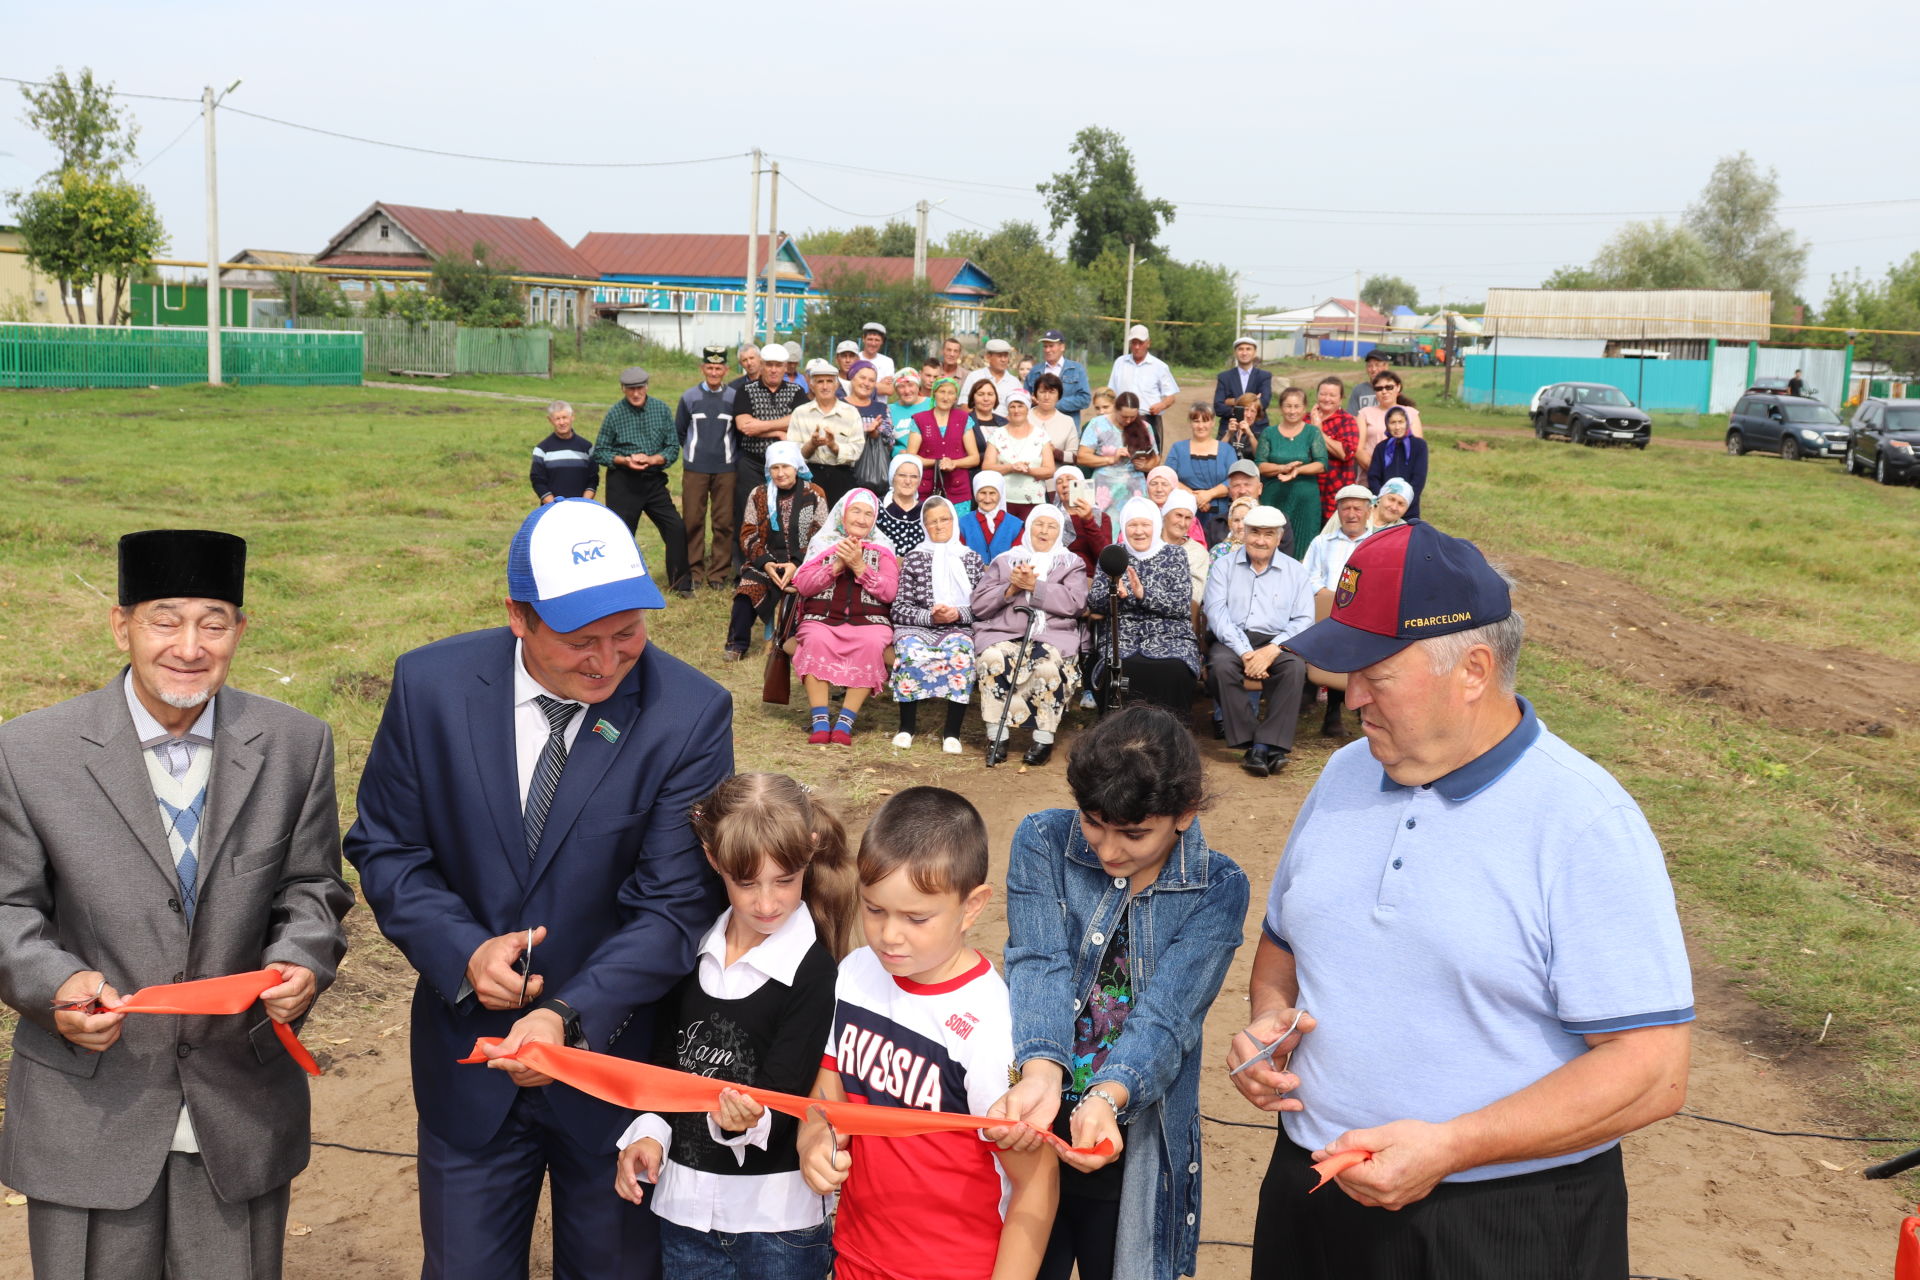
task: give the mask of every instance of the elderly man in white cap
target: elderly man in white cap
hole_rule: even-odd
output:
[[[758,352],[758,376],[740,386],[733,403],[733,425],[741,437],[736,458],[736,479],[734,497],[735,529],[740,527],[748,492],[765,484],[765,455],[770,443],[788,438],[788,424],[794,409],[809,399],[809,389],[786,380],[789,355],[782,343],[769,343]]]
[[[1315,621],[1326,619],[1331,611],[1339,579],[1355,546],[1367,535],[1368,520],[1375,497],[1365,485],[1348,484],[1335,494],[1335,525],[1312,539],[1303,563],[1314,591]],[[1316,670],[1310,673],[1315,682],[1327,688],[1327,707],[1322,728],[1323,737],[1343,737],[1344,675]]]
[[[1143,415],[1153,427],[1157,443],[1164,449],[1161,416],[1174,402],[1178,394],[1178,385],[1166,363],[1150,353],[1151,338],[1147,326],[1136,324],[1127,331],[1127,353],[1115,361],[1108,385],[1118,394],[1131,391],[1138,397]]]
[[[1005,340],[996,338],[988,341],[983,348],[987,367],[971,371],[962,382],[959,403],[963,406],[969,405],[973,387],[980,381],[992,380],[998,394],[998,404],[1004,406],[1013,392],[1024,389],[1019,377],[1010,371],[1014,348]]]
[[[1313,592],[1303,566],[1278,551],[1284,515],[1272,506],[1257,505],[1243,519],[1242,545],[1214,562],[1207,579],[1202,606],[1213,640],[1208,658],[1229,745],[1247,748],[1242,767],[1253,776],[1266,777],[1284,767],[1293,744],[1307,668],[1298,656],[1281,648],[1291,637],[1313,624]],[[1259,691],[1266,698],[1263,715],[1240,690]]]
[[[1217,375],[1213,403],[1216,418],[1224,424],[1238,416],[1240,411],[1236,402],[1243,395],[1252,394],[1258,397],[1259,412],[1254,425],[1263,424],[1272,399],[1272,373],[1258,367],[1258,347],[1254,338],[1243,335],[1235,340],[1233,351],[1234,364]]]

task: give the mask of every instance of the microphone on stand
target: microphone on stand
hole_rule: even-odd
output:
[[[1119,644],[1119,597],[1117,589],[1110,589],[1106,622],[1108,646],[1106,711],[1117,710],[1125,704],[1129,683],[1121,667]],[[1101,571],[1107,574],[1116,588],[1121,575],[1128,570],[1130,557],[1126,547],[1111,543],[1099,553],[1098,562]]]
[[[1099,553],[1098,562],[1100,569],[1111,578],[1118,579],[1128,567],[1129,555],[1123,546],[1116,544],[1110,544]]]

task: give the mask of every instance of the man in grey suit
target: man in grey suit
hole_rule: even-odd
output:
[[[36,1280],[267,1279],[279,1276],[290,1181],[310,1157],[307,1079],[281,1046],[271,1023],[297,1021],[332,980],[346,944],[340,922],[353,900],[341,878],[331,735],[325,723],[269,699],[222,687],[243,632],[244,541],[224,532],[156,530],[123,537],[112,635],[130,665],[104,688],[0,725],[0,998],[18,1012],[5,1127],[0,1132],[0,1180],[29,1197],[29,1246]],[[246,1013],[220,1017],[115,1013],[123,992],[269,967],[283,977]]]

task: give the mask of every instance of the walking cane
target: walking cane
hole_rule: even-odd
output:
[[[1019,644],[1014,667],[1000,717],[994,741],[990,742],[986,758],[986,766],[992,768],[1006,760],[1011,706],[1020,684],[1034,642],[1046,616],[1031,605],[1016,606],[1014,612],[1028,615],[1028,624],[1024,635]]]

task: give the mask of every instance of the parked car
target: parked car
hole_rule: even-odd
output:
[[[1789,394],[1790,377],[1756,377],[1746,391],[1752,394]],[[1817,398],[1819,390],[1803,381],[1803,385],[1799,394],[1806,398]]]
[[[1736,457],[1750,451],[1778,452],[1784,460],[1792,461],[1807,457],[1842,457],[1847,451],[1848,432],[1835,414],[1818,401],[1777,392],[1752,393],[1742,397],[1731,412],[1725,440],[1726,452]]]
[[[1869,398],[1862,401],[1852,419],[1846,454],[1845,466],[1849,474],[1871,474],[1879,483],[1889,484],[1920,478],[1920,401]]]
[[[1625,443],[1644,450],[1650,440],[1651,419],[1620,390],[1606,384],[1574,382],[1550,385],[1539,392],[1532,417],[1535,435],[1543,439],[1561,435],[1576,444]]]

